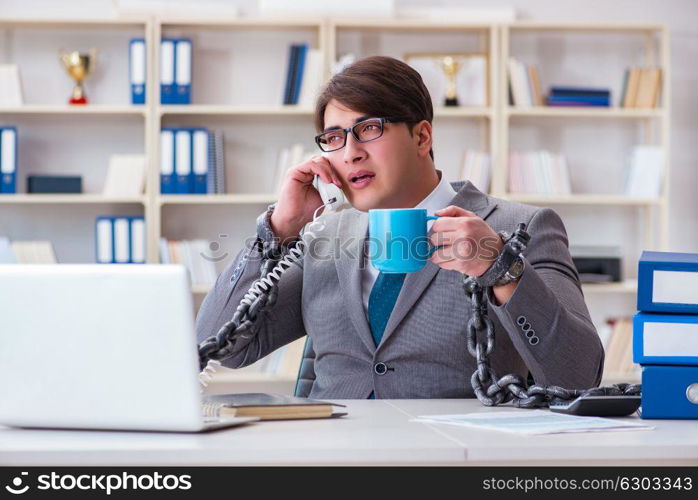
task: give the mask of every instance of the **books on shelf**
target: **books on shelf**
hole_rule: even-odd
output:
[[[17,129],[14,127],[0,127],[0,194],[16,194],[17,186],[17,150]]]
[[[217,273],[214,261],[209,255],[209,242],[203,239],[172,241],[160,238],[160,259],[162,264],[180,264],[185,266],[188,271],[192,285],[203,285],[212,286],[215,282],[217,278]]]
[[[98,216],[95,222],[95,262],[101,264],[145,264],[146,240],[146,233],[144,216]]]
[[[511,151],[509,157],[509,163],[508,184],[510,193],[523,194],[571,195],[571,185],[567,161],[563,155],[543,150],[526,152],[518,151]]]
[[[205,417],[238,417],[251,416],[258,417],[262,420],[295,419],[326,418],[347,414],[334,412],[334,406],[345,407],[344,405],[306,398],[270,394],[252,393],[213,395],[203,397],[203,412]]]
[[[295,166],[309,159],[315,153],[313,152],[305,150],[304,145],[300,143],[297,143],[288,148],[282,148],[279,153],[278,156],[277,166],[273,181],[273,192],[278,195],[282,187],[286,171],[290,168]]]
[[[543,105],[540,80],[536,66],[526,65],[511,56],[508,62],[510,106],[522,107],[539,106]]]
[[[305,344],[306,338],[305,336],[277,349],[254,363],[243,368],[233,370],[221,367],[216,370],[218,371],[230,373],[232,377],[239,373],[266,375],[290,380],[295,380],[298,374]],[[217,375],[214,373],[214,380]]]
[[[289,47],[289,51],[283,100],[283,105],[299,105],[311,107],[323,80],[323,58],[320,49],[311,49],[307,43],[293,44]]]
[[[191,104],[192,58],[192,41],[187,38],[163,38],[160,43],[160,103],[170,105],[186,105]]]
[[[660,195],[663,183],[664,160],[664,156],[662,148],[658,146],[646,145],[638,145],[633,148],[626,169],[626,175],[624,189],[624,195],[631,197],[641,197],[654,198]]]
[[[212,132],[205,128],[165,128],[160,131],[160,194],[218,194],[225,191],[225,171],[223,135],[219,132]]]
[[[604,88],[580,87],[556,86],[552,86],[546,98],[546,104],[549,106],[564,106],[587,107],[609,107],[611,102],[611,90]]]
[[[639,311],[634,317],[633,354],[634,362],[642,364],[642,418],[675,418],[698,419],[698,287],[698,254],[666,252],[650,252],[644,251],[639,262],[638,297],[637,304]]]
[[[605,342],[605,357],[603,373],[603,378],[632,378],[636,377],[639,371],[639,367],[633,363],[632,350],[633,326],[632,319],[628,317],[609,319],[610,331]]]
[[[0,64],[0,107],[18,107],[23,105],[23,96],[18,65],[14,64]]]
[[[661,89],[663,74],[662,70],[657,68],[629,68],[625,71],[624,78],[623,88],[620,102],[620,106],[624,108],[655,108],[659,105],[661,93]]]
[[[11,241],[6,237],[0,237],[0,264],[57,264],[57,259],[51,241]]]
[[[117,155],[111,155],[109,159],[109,164],[102,194],[105,196],[116,197],[136,197],[142,195],[144,190],[146,167],[146,159],[144,155],[136,154],[121,154]]]
[[[461,170],[458,180],[469,180],[476,188],[484,193],[488,193],[490,184],[491,174],[491,161],[489,153],[477,151],[466,151],[463,156],[463,160]]]

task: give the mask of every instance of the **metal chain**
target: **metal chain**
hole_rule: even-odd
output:
[[[582,395],[639,395],[642,387],[638,384],[619,383],[609,387],[601,387],[584,390],[575,390],[554,386],[532,385],[528,388],[522,376],[510,374],[499,378],[490,365],[489,358],[495,347],[495,332],[493,323],[488,316],[487,303],[485,296],[487,289],[478,284],[476,278],[471,276],[464,276],[463,285],[465,293],[471,305],[471,316],[468,320],[466,334],[468,352],[476,359],[477,368],[471,377],[471,384],[477,398],[486,406],[494,406],[512,401],[515,406],[521,408],[534,408],[547,407],[551,402],[570,401]],[[517,234],[524,234],[525,226],[521,223],[509,242],[519,253],[525,249],[527,240],[518,238]]]
[[[595,395],[639,395],[642,389],[639,384],[618,383],[612,386],[578,390],[567,389],[557,386],[527,385],[522,376],[509,374],[499,378],[490,365],[489,358],[495,347],[495,334],[494,325],[488,315],[485,297],[486,289],[478,284],[474,277],[464,275],[463,282],[464,291],[471,305],[471,316],[467,324],[467,350],[477,360],[477,368],[471,377],[471,384],[477,398],[484,406],[494,406],[512,401],[515,406],[521,408],[534,408],[547,407],[552,401],[570,401],[584,394]],[[268,275],[282,258],[283,252],[279,245],[264,246],[259,238],[254,245],[262,249],[262,262],[260,268],[260,279],[266,277],[272,285],[250,304],[241,302],[231,320],[224,324],[215,336],[211,336],[199,344],[199,362],[201,371],[206,367],[208,360],[222,360],[231,356],[236,350],[236,342],[248,341],[256,335],[259,327],[255,321],[275,305],[278,295],[278,281]],[[515,233],[508,243],[520,253],[526,247],[526,240],[518,239]],[[289,249],[302,244],[302,240],[289,244]],[[525,229],[525,225],[519,225],[519,234]]]
[[[269,245],[263,245],[261,239],[257,239],[251,251],[258,247],[262,252],[262,262],[260,268],[260,279],[267,277],[265,281],[271,284],[249,304],[245,301],[241,302],[232,318],[221,327],[217,334],[206,339],[200,343],[198,348],[200,371],[206,367],[208,360],[215,360],[220,361],[229,357],[238,350],[235,345],[239,342],[248,341],[256,335],[260,325],[256,324],[259,317],[275,305],[278,295],[278,280],[270,274],[279,261],[283,258],[284,254],[279,244],[275,242]],[[288,251],[301,243],[300,239],[291,243],[287,247]]]

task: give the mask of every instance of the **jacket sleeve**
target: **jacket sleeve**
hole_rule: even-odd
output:
[[[601,380],[604,360],[604,350],[585,303],[576,269],[569,253],[567,235],[562,221],[554,210],[543,208],[536,211],[526,227],[531,239],[523,254],[525,267],[514,293],[504,305],[498,306],[490,291],[488,298],[489,309],[497,316],[531,373],[536,384],[545,385],[555,385],[570,389],[584,389],[598,386]]]
[[[269,219],[273,206],[259,217],[257,223],[257,234],[248,240],[245,247],[218,277],[214,286],[204,299],[196,319],[197,340],[199,343],[211,336],[215,336],[221,327],[232,318],[238,306],[256,279],[260,278],[260,267],[262,263],[262,246],[270,244],[274,237],[269,224]],[[258,332],[248,340],[236,343],[237,350],[232,357],[222,361],[223,367],[238,368],[251,364],[284,345],[306,335],[302,319],[301,298],[303,271],[303,261],[293,263],[282,275],[278,283],[278,295],[275,305],[257,318]]]

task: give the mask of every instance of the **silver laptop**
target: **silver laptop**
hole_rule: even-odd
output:
[[[0,265],[0,424],[27,427],[193,432],[233,426],[256,420],[256,418],[204,419],[198,376],[198,361],[190,286],[185,268],[176,265]]]

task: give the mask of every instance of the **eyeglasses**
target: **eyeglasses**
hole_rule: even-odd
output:
[[[332,130],[315,136],[315,141],[319,147],[324,152],[330,152],[338,150],[346,146],[347,134],[351,132],[356,141],[363,143],[372,141],[378,139],[383,135],[385,123],[395,123],[398,121],[388,118],[370,118],[354,124],[354,126],[343,129]]]

